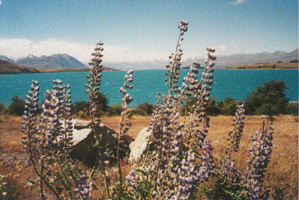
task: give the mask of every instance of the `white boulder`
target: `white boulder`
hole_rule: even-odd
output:
[[[134,142],[131,143],[129,147],[131,151],[129,158],[129,160],[130,162],[135,161],[141,158],[142,153],[143,154],[147,147],[149,137],[152,135],[152,131],[150,129],[148,132],[148,128],[143,128],[139,133]]]

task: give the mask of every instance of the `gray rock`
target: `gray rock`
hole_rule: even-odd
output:
[[[91,121],[82,120],[78,119],[73,120],[76,121],[72,124],[74,124],[74,128],[78,130],[84,129],[91,128]]]
[[[95,129],[95,134],[90,125],[91,122],[82,120],[75,119],[73,122],[73,146],[70,156],[81,161],[88,165],[95,165],[99,159],[97,150],[94,146],[96,139],[96,134],[102,135],[102,142],[105,147],[111,149],[112,153],[112,158],[111,163],[115,162],[116,154],[117,141],[117,137],[118,133],[114,130],[102,123]],[[129,136],[125,135],[120,137],[120,157],[123,158],[130,153],[129,145],[134,139]]]

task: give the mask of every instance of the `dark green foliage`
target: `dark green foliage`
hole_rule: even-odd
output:
[[[298,117],[298,106],[299,102],[298,101],[296,102],[290,102],[287,107],[286,109],[286,113],[288,114],[297,115]]]
[[[235,100],[229,97],[228,97],[223,101],[218,101],[220,102],[216,103],[215,97],[211,97],[207,107],[206,106],[206,111],[208,115],[221,115],[219,114],[226,115],[233,115],[235,114],[236,106],[241,104],[241,102],[235,102]],[[186,111],[189,112],[191,111],[191,107],[196,104],[196,98],[192,97],[190,98],[188,98],[186,102],[183,106],[182,109],[182,110],[183,115]]]
[[[208,189],[205,191],[208,198],[208,199],[215,200],[229,200],[227,199],[236,200],[245,200],[247,199],[243,192],[242,193],[243,188],[241,182],[233,183],[227,180],[226,177],[224,177],[220,178],[216,176],[212,178],[212,185],[210,185]]]
[[[181,110],[182,115],[185,115],[186,113],[191,111],[191,107],[196,104],[197,99],[195,98],[197,97],[188,97],[188,98],[182,107]]]
[[[87,101],[78,101],[80,102],[75,102],[73,103],[71,108],[72,110],[72,114],[74,114],[78,116],[88,116],[89,114],[89,102]],[[104,93],[99,92],[98,98],[96,100],[98,103],[100,112],[103,113],[107,112],[108,108],[108,104],[109,100],[108,101],[107,95],[103,94]]]
[[[5,107],[3,103],[0,103],[0,114],[3,114],[5,111]]]
[[[108,108],[109,99],[107,98],[107,94],[102,94],[104,93],[99,92],[98,98],[96,100],[99,104],[99,108],[102,112],[106,112]]]
[[[254,114],[264,114],[272,116],[273,115],[282,114],[286,114],[286,109],[289,101],[286,97],[285,92],[288,89],[283,81],[277,81],[275,80],[264,84],[264,86],[260,86],[247,98],[245,102],[245,106],[247,114],[251,115]]]
[[[217,115],[221,114],[221,112],[219,108],[218,108],[216,104],[215,97],[211,97],[207,107],[206,106],[206,111],[208,115]],[[186,101],[186,102],[181,109],[183,110],[181,111],[183,115],[187,112],[191,112],[191,107],[196,104],[197,99],[195,98],[197,97],[189,97]]]
[[[219,109],[222,115],[233,115],[235,114],[236,106],[241,104],[243,102],[238,101],[237,103],[233,98],[230,97],[228,97],[223,100],[225,101],[219,101],[217,104],[218,109]]]
[[[122,106],[119,104],[115,104],[117,105],[109,106],[107,110],[107,115],[111,116],[116,115],[120,115],[122,111]]]
[[[78,116],[80,115],[78,114],[83,112],[86,113],[87,116],[89,112],[89,102],[85,101],[80,101],[78,102],[74,102],[71,107],[72,114],[74,114]]]
[[[132,114],[146,116],[146,115],[148,116],[152,114],[154,107],[154,105],[150,103],[146,102],[141,103],[143,104],[139,104],[137,108],[133,110],[132,109]]]
[[[218,105],[218,102],[216,105],[215,97],[211,97],[207,107],[206,110],[207,114],[210,115],[217,115],[221,114],[221,111]],[[235,108],[234,109],[235,111]]]
[[[11,100],[12,101],[9,107],[8,106],[9,114],[12,115],[16,115],[20,116],[23,115],[24,111],[25,100],[21,99],[19,96],[15,95]]]

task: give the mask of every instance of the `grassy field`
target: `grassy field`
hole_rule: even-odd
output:
[[[287,115],[275,116],[273,126],[274,130],[273,151],[265,179],[265,184],[275,188],[279,187],[284,190],[285,199],[297,199],[298,191],[298,117]],[[31,185],[27,180],[37,180],[31,168],[28,166],[21,142],[22,139],[21,124],[22,117],[0,116],[0,174],[9,176],[5,179],[6,183],[6,187],[10,186],[10,189],[16,196],[11,199],[39,199],[39,187],[36,185]],[[214,149],[213,153],[216,163],[219,158],[223,156],[227,142],[226,138],[228,133],[232,128],[232,116],[219,116],[211,117],[210,123],[211,127],[207,137],[211,142]],[[245,126],[244,133],[242,138],[239,152],[234,155],[236,165],[243,169],[246,165],[246,160],[249,153],[247,149],[252,145],[250,138],[254,131],[261,127],[263,120],[258,116],[247,116],[245,120]],[[134,138],[136,137],[140,130],[148,126],[152,117],[133,116],[132,121],[132,126],[128,134]],[[103,117],[101,122],[118,131],[117,126],[120,121],[120,116],[114,117]],[[103,193],[101,176],[99,177],[96,185],[98,189],[94,192],[99,194]],[[129,172],[131,165],[126,163],[124,167],[125,176]]]

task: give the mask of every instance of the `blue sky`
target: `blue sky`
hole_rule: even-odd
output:
[[[298,48],[298,0],[205,0],[181,1],[177,0],[173,1],[167,0],[163,1],[147,0],[140,1],[130,0],[106,0],[108,1],[94,0],[0,0],[0,54],[13,58],[17,58],[32,54],[37,56],[46,55],[51,55],[55,53],[66,53],[75,57],[84,63],[88,62],[91,53],[97,41],[101,40],[105,43],[104,61],[110,63],[131,62],[147,62],[155,60],[166,60],[169,54],[174,51],[178,35],[177,26],[181,19],[189,21],[189,28],[182,45],[184,52],[184,59],[199,57],[203,57],[205,53],[204,49],[208,46],[217,48],[217,55],[229,55],[235,53],[246,53],[273,52],[277,50],[290,51]]]

